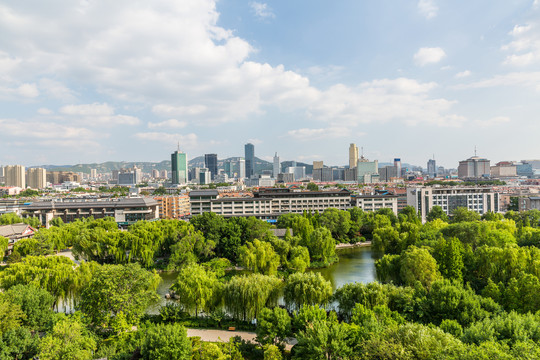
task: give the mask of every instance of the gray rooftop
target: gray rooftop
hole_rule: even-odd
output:
[[[156,206],[158,205],[157,201],[151,198],[122,198],[118,199],[114,199],[100,200],[96,199],[69,201],[41,201],[32,203],[28,205],[22,206],[23,210],[60,209],[68,209],[91,208],[113,208],[136,207],[143,207]]]

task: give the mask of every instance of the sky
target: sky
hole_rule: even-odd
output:
[[[162,161],[179,146],[190,158],[214,152],[221,158],[243,155],[245,142],[254,143],[256,156],[270,161],[276,151],[283,160],[311,161],[323,160],[326,165],[347,165],[349,143],[356,143],[368,159],[387,162],[398,156],[404,162],[424,166],[434,155],[438,165],[456,169],[459,161],[474,155],[475,146],[478,154],[494,162],[540,158],[540,0],[419,0],[336,1],[306,0],[284,1],[198,0],[78,0],[7,0],[0,2],[0,163],[25,165],[89,163],[111,161]]]

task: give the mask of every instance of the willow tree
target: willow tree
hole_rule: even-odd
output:
[[[280,257],[274,250],[272,246],[269,242],[262,242],[256,239],[254,241],[241,247],[239,251],[239,259],[241,264],[248,269],[257,273],[261,273],[267,275],[274,275],[277,273],[277,269],[280,264]]]
[[[217,279],[215,274],[211,271],[207,271],[202,265],[196,264],[192,264],[185,267],[180,271],[176,280],[171,289],[173,289],[180,298],[179,301],[183,308],[189,311],[195,310],[195,316],[197,317],[201,309],[207,310],[208,305],[211,304],[215,289],[217,288]]]
[[[320,273],[308,272],[310,273],[295,273],[290,275],[285,282],[284,293],[284,298],[285,302],[289,308],[299,308],[303,305],[327,304],[332,295],[332,287],[330,282],[324,279]]]
[[[276,306],[280,291],[281,284],[281,280],[273,276],[267,276],[260,274],[250,274],[252,275],[234,276],[226,285],[224,291],[224,300],[226,309],[234,318],[246,321],[257,317],[261,310],[265,307],[269,307]]]
[[[12,264],[0,273],[0,287],[5,290],[20,284],[31,284],[48,291],[55,299],[55,304],[62,299],[73,299],[78,293],[79,289],[78,287],[79,267],[75,267],[73,261],[66,257],[62,256],[53,256],[49,257],[37,256],[26,256],[21,262]]]
[[[6,238],[2,236],[0,236],[0,258],[3,258],[5,253],[8,248],[9,244],[9,240]]]

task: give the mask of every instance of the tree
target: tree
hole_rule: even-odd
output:
[[[19,305],[25,316],[22,325],[36,331],[44,330],[45,328],[52,319],[54,313],[52,307],[55,300],[53,296],[45,290],[39,288],[34,285],[24,285],[20,284],[12,287],[5,293],[6,298],[13,304]]]
[[[443,276],[447,278],[457,280],[461,282],[463,278],[462,271],[464,267],[462,254],[463,250],[462,243],[456,238],[454,237],[447,240],[442,239],[439,252],[438,262],[440,271]]]
[[[401,210],[398,215],[400,223],[407,222],[419,225],[421,224],[421,220],[418,216],[416,209],[412,206],[407,206]]]
[[[1,236],[0,237],[0,259],[4,257],[5,253],[7,250],[9,245],[9,241],[8,238]]]
[[[137,264],[128,264],[126,265],[104,265],[98,268],[89,282],[83,289],[80,304],[81,310],[88,316],[91,323],[97,328],[109,330],[120,321],[125,321],[126,326],[136,325],[150,304],[160,298],[155,291],[160,281],[159,275],[155,272],[150,272],[142,268]]]
[[[18,214],[12,213],[6,213],[1,215],[0,216],[0,225],[8,225],[12,224],[21,223],[23,222],[22,218],[17,215]]]
[[[319,191],[319,186],[316,184],[312,182],[309,182],[306,187],[308,189],[306,190],[313,191]]]
[[[58,322],[54,327],[51,333],[47,334],[41,341],[39,348],[40,348],[39,358],[45,360],[69,359],[78,360],[84,360],[91,359],[92,355],[96,348],[96,342],[84,327],[82,323],[77,318],[73,317]]]
[[[273,345],[266,345],[264,349],[264,356],[263,360],[280,360],[282,359],[282,355],[281,351],[277,346]]]
[[[330,231],[323,227],[321,227],[314,230],[311,234],[307,243],[305,244],[309,251],[312,260],[321,262],[326,263],[330,260],[335,257],[335,242],[331,235]]]
[[[284,289],[284,298],[285,302],[289,308],[294,308],[298,309],[303,305],[327,304],[332,294],[332,287],[330,282],[324,279],[320,273],[308,272],[310,273],[296,273],[292,274],[287,278]]]
[[[19,305],[13,304],[0,292],[0,334],[9,330],[19,328],[26,317],[24,313],[21,309]]]
[[[286,310],[278,307],[271,309],[266,308],[261,311],[257,320],[258,320],[256,334],[257,332],[257,341],[262,345],[270,344],[273,345],[277,345],[283,348],[286,338],[290,336],[291,328],[291,320]]]
[[[277,273],[277,269],[280,264],[280,259],[269,242],[262,242],[256,239],[252,243],[248,243],[240,248],[239,253],[239,261],[243,266],[252,271],[266,275],[274,275]]]
[[[95,263],[84,263],[75,269],[73,261],[66,257],[62,256],[52,256],[48,257],[38,256],[27,256],[20,262],[12,264],[3,271],[0,272],[0,287],[7,290],[13,286],[21,284],[31,284],[48,291],[55,299],[55,306],[58,300],[76,296],[83,282],[81,278],[82,274],[91,272]]]
[[[157,324],[148,329],[141,348],[142,359],[154,360],[190,359],[191,354],[191,344],[187,336],[187,332],[185,328],[178,324]]]
[[[242,321],[250,320],[257,317],[261,310],[265,307],[269,307],[276,306],[281,286],[281,280],[273,276],[267,276],[260,274],[249,274],[251,275],[235,276],[225,285],[224,292],[224,298],[225,308],[234,318],[244,320]]]
[[[304,272],[310,265],[310,261],[309,252],[307,248],[302,246],[295,246],[290,249],[289,255],[289,259],[287,263],[288,268],[300,272]]]
[[[452,212],[451,222],[453,223],[466,222],[477,221],[481,219],[480,215],[477,213],[464,207],[456,207]]]
[[[346,359],[352,353],[352,349],[348,346],[350,332],[346,324],[337,322],[335,315],[326,320],[316,320],[308,325],[305,330],[299,331],[297,335],[298,344],[296,345],[291,359],[335,360]]]
[[[441,206],[433,206],[427,215],[426,218],[427,221],[430,222],[436,219],[439,219],[445,222],[448,222],[448,217],[446,213],[444,211]]]
[[[333,237],[341,242],[348,242],[348,235],[351,225],[351,214],[347,211],[343,211],[333,208],[328,208],[321,214],[319,218],[320,224],[328,229],[331,233]]]
[[[400,274],[402,279],[405,284],[411,286],[417,281],[428,287],[439,277],[436,260],[432,256],[427,249],[412,246],[401,255],[400,262],[401,263]]]
[[[211,302],[215,290],[217,286],[217,282],[216,275],[211,271],[207,271],[202,265],[192,264],[181,269],[176,280],[171,289],[175,291],[180,297],[179,301],[186,310],[190,311],[194,309],[195,311],[196,318],[201,310],[207,310],[208,306]]]
[[[29,329],[22,327],[17,327],[19,328],[12,329],[0,334],[0,359],[29,359],[35,359],[39,349],[39,334],[32,334]]]

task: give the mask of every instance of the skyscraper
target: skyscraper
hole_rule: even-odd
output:
[[[437,176],[437,172],[436,161],[433,159],[429,159],[427,163],[427,172],[429,177],[435,177]]]
[[[349,149],[349,168],[351,169],[356,167],[359,157],[359,151],[357,146],[353,143],[351,143]]]
[[[13,165],[11,166],[6,166],[4,169],[4,173],[6,186],[18,187],[22,188],[26,188],[26,180],[25,167],[21,165]]]
[[[276,151],[274,158],[273,159],[273,176],[276,180],[277,178],[277,177],[280,172],[280,159]]]
[[[399,158],[394,158],[394,166],[396,169],[396,173],[398,178],[402,176],[402,170],[401,159]]]
[[[254,173],[255,158],[254,149],[254,145],[250,143],[246,144],[245,145],[245,166],[246,172],[245,177],[250,178]]]
[[[205,167],[209,170],[211,175],[211,179],[214,180],[216,176],[218,171],[217,158],[217,154],[205,154]]]
[[[27,171],[27,183],[30,188],[35,189],[41,189],[45,188],[47,183],[46,180],[46,170],[43,168],[29,168]]]
[[[188,167],[187,154],[182,151],[181,153],[179,149],[172,154],[171,155],[171,160],[172,180],[172,184],[182,184],[187,183],[188,179]]]

